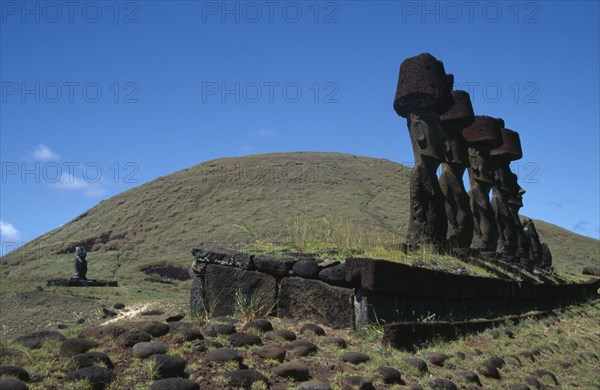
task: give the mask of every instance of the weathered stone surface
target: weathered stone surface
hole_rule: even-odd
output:
[[[484,362],[480,368],[479,371],[482,375],[489,378],[500,379],[501,379],[500,372],[499,374],[498,368],[488,362]]]
[[[394,102],[394,108],[397,114],[404,117],[408,117],[409,113],[417,109],[430,109],[435,110],[439,114],[446,112],[453,104],[451,92],[452,86],[446,74],[443,63],[428,53],[423,53],[417,56],[408,58],[403,61],[400,67],[398,82]]]
[[[125,308],[125,305],[122,303],[115,303],[113,306],[114,309],[116,309],[120,310]]]
[[[287,363],[284,363],[274,368],[274,373],[277,375],[285,378],[289,378],[295,381],[305,381],[309,379],[309,370],[305,363],[298,362],[291,362]]]
[[[288,276],[293,267],[297,260],[289,258],[277,258],[261,255],[259,255],[254,258],[254,264],[257,270],[269,274],[277,276]]]
[[[420,373],[424,373],[428,371],[428,367],[425,361],[421,359],[417,358],[405,358],[404,357],[403,362],[409,366],[413,367],[419,371]]]
[[[224,348],[219,348],[214,350],[207,353],[204,359],[205,363],[218,362],[226,362],[233,361],[241,364],[243,357],[240,353],[232,348],[226,347],[222,347]]]
[[[0,377],[0,389],[7,390],[27,390],[28,386],[20,380],[16,378],[8,377]]]
[[[482,386],[479,376],[473,371],[460,371],[456,373],[466,381],[468,382],[477,384],[478,386]]]
[[[326,383],[314,380],[310,380],[312,381],[308,381],[300,383],[298,387],[298,390],[331,390],[331,387]]]
[[[155,361],[156,365],[157,372],[156,374],[158,378],[162,378],[183,377],[186,365],[186,361],[178,356],[173,356],[162,354],[156,354],[149,357],[149,359]]]
[[[353,327],[354,323],[353,290],[329,285],[323,282],[295,277],[290,277],[282,280],[280,287],[277,308],[278,315],[302,320],[311,319],[317,322],[336,328],[344,328]]]
[[[383,383],[388,384],[400,384],[403,382],[401,377],[401,373],[396,369],[392,367],[384,366],[379,366],[375,371],[373,375],[375,379],[380,379]]]
[[[462,178],[468,162],[468,156],[464,158],[467,160],[463,165],[459,162],[449,162],[442,164],[442,172],[439,179],[439,185],[445,200],[445,209],[448,226],[447,231],[448,248],[469,248],[471,244],[473,236],[473,217],[470,205],[470,200],[464,185]],[[458,135],[454,135],[452,146],[453,148],[462,150],[464,146],[464,153],[467,154],[467,147],[461,143]]]
[[[77,287],[118,287],[118,281],[106,281],[100,280],[82,279],[72,278],[70,279],[58,279],[48,280],[46,285],[50,286]]]
[[[228,340],[230,344],[234,347],[261,345],[263,344],[261,338],[255,334],[242,332],[236,332],[228,336]]]
[[[300,277],[314,279],[318,277],[319,272],[319,268],[315,260],[300,260],[293,265],[292,270],[294,274]]]
[[[288,344],[287,348],[291,350],[295,355],[300,356],[307,356],[317,352],[318,349],[316,345],[311,342],[307,340],[296,340]]]
[[[110,358],[106,353],[100,352],[87,352],[78,354],[71,357],[74,367],[78,369],[81,368],[90,367],[100,363],[104,364],[107,368],[111,369],[114,368],[114,365]]]
[[[151,341],[151,335],[145,332],[125,332],[118,336],[117,341],[118,344],[123,347],[133,347],[136,343],[147,342]]]
[[[254,330],[259,332],[264,333],[271,331],[274,329],[270,321],[269,321],[265,319],[256,319],[258,320],[253,320],[244,325],[243,330],[244,331]]]
[[[432,352],[426,354],[428,361],[432,364],[439,367],[443,366],[445,361],[450,358],[449,357],[449,356],[442,353]]]
[[[498,120],[500,119],[478,114],[475,118],[475,122],[468,126],[463,131],[463,136],[468,143],[473,144],[482,144],[487,145],[491,149],[502,145],[502,141],[501,128],[503,128],[503,123]]]
[[[279,330],[270,331],[266,333],[265,332],[264,338],[270,340],[275,340],[282,339],[286,341],[292,341],[296,340],[296,334],[289,330],[281,329]]]
[[[128,329],[133,332],[137,331],[141,332],[145,332],[149,334],[153,337],[160,337],[165,335],[169,333],[170,329],[168,324],[157,321],[138,321],[123,325]]]
[[[277,300],[277,282],[274,277],[261,272],[251,271],[247,271],[236,268],[209,264],[206,270],[205,282],[206,288],[206,301],[216,303],[215,309],[212,314],[217,316],[224,315],[232,315],[235,311],[236,304],[235,300],[235,296],[238,291],[246,297],[254,296],[260,298],[260,305],[267,309],[274,307]]]
[[[99,339],[103,339],[108,338],[113,339],[118,337],[122,334],[126,332],[125,328],[119,325],[112,324],[110,325],[90,326],[84,329],[79,333],[78,337],[86,338]]]
[[[523,378],[523,379],[526,384],[536,389],[543,389],[544,387],[540,381],[534,377],[530,376],[527,376]]]
[[[58,332],[50,331],[38,331],[40,332],[35,332],[24,335],[15,339],[14,342],[25,346],[30,349],[39,349],[45,341],[50,340],[54,340],[63,341],[68,338],[62,334]]]
[[[230,324],[207,324],[203,329],[204,335],[211,337],[216,337],[220,335],[229,335],[235,333],[236,329],[234,325]]]
[[[449,109],[440,116],[440,120],[443,125],[455,127],[463,128],[470,125],[475,121],[475,117],[469,93],[463,90],[452,90],[453,105]]]
[[[320,271],[318,275],[319,279],[329,284],[336,286],[341,286],[343,287],[347,285],[345,278],[345,264],[339,264],[324,269]]]
[[[365,378],[361,376],[344,376],[341,378],[341,382],[343,389],[370,390],[375,390],[375,388],[372,383],[372,382]]]
[[[195,329],[188,327],[182,327],[171,331],[171,337],[174,341],[179,342],[191,341],[196,340],[201,340],[204,338],[201,332]]]
[[[501,159],[509,161],[513,161],[521,159],[523,155],[519,134],[515,131],[503,128],[499,131],[501,132],[502,144],[499,146],[490,150],[490,156],[497,159]]]
[[[600,277],[600,266],[587,266],[582,269],[582,274],[585,275],[597,276]]]
[[[168,347],[166,343],[154,341],[152,342],[143,342],[135,344],[132,348],[132,352],[133,356],[140,358],[147,358],[152,355],[159,354],[164,354],[168,351]]]
[[[203,263],[237,267],[246,270],[250,270],[254,269],[253,260],[254,256],[247,253],[229,250],[229,249],[218,247],[205,247],[201,248],[196,248],[192,250],[192,253],[196,262]]]
[[[166,317],[165,321],[169,323],[170,322],[176,322],[182,320],[184,317],[185,319],[185,313],[175,313],[171,315],[167,317]]]
[[[65,380],[69,381],[80,380],[85,380],[89,381],[92,386],[92,390],[99,390],[103,389],[115,379],[115,376],[112,371],[106,368],[97,366],[92,366],[90,367],[82,368],[77,370],[70,373],[65,376]]]
[[[366,354],[359,352],[347,352],[342,355],[341,360],[345,362],[353,364],[357,364],[364,363],[370,360],[370,357]]]
[[[300,334],[305,334],[303,333],[311,332],[318,336],[325,336],[325,332],[323,328],[315,324],[311,323],[305,323],[307,324],[303,324],[299,331]]]
[[[253,369],[241,369],[239,370],[231,371],[224,374],[224,376],[227,380],[230,386],[238,387],[242,387],[245,389],[250,389],[253,383],[263,381],[268,387],[269,382],[267,378],[263,375],[257,371]]]
[[[456,390],[458,389],[456,385],[451,381],[449,379],[443,378],[435,378],[437,379],[433,379],[428,382],[429,387],[433,390]]]
[[[484,363],[497,368],[500,369],[502,369],[506,364],[505,360],[502,358],[498,356],[491,356],[491,357],[487,359]]]
[[[221,343],[209,340],[195,340],[190,343],[190,347],[195,351],[200,352],[204,352],[208,350],[210,348],[218,349],[224,347]]]
[[[539,369],[532,371],[532,376],[542,379],[546,377],[548,377],[557,387],[559,384],[559,382],[555,374],[547,370]]]
[[[284,361],[286,354],[286,350],[281,346],[277,344],[270,344],[259,348],[254,351],[257,355],[265,359],[269,359],[276,360],[282,362]]]
[[[66,356],[72,356],[77,354],[86,352],[93,348],[97,347],[99,344],[96,342],[82,338],[71,338],[73,339],[68,339],[62,342],[60,349],[61,355]]]
[[[0,377],[14,377],[22,381],[26,382],[30,381],[30,376],[28,372],[24,369],[19,367],[14,366],[2,365],[0,368]]]
[[[168,378],[154,381],[150,386],[148,390],[200,390],[199,384],[190,380],[181,378]]]

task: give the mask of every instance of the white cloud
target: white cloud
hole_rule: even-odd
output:
[[[264,128],[260,128],[258,131],[254,131],[250,132],[250,135],[254,137],[275,137],[279,136],[278,131]]]
[[[0,240],[4,242],[18,242],[21,237],[20,232],[11,224],[5,221],[0,220]]]
[[[45,161],[50,161],[57,160],[61,159],[61,156],[54,152],[47,146],[43,144],[38,144],[33,150],[28,153],[29,158],[34,160]]]
[[[82,179],[70,174],[63,173],[59,180],[55,183],[51,183],[51,187],[58,190],[79,192],[86,196],[95,197],[101,196],[105,194],[106,190],[100,182],[92,182]]]

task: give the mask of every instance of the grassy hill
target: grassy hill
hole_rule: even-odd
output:
[[[309,225],[326,219],[330,229],[343,230],[357,242],[351,243],[358,247],[366,241],[402,242],[408,218],[409,181],[410,169],[388,160],[335,153],[300,153],[278,153],[212,160],[155,180],[101,202],[65,225],[43,235],[2,259],[3,267],[73,252],[74,246],[83,244],[94,251],[116,253],[117,259],[127,259],[139,265],[165,263],[188,265],[191,259],[190,248],[202,243],[233,244],[257,241],[279,243],[287,241]],[[579,273],[584,265],[600,263],[600,244],[598,240],[581,236],[551,224],[536,221],[541,240],[549,244],[556,268],[564,272]]]

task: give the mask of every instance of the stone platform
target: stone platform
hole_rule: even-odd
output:
[[[425,318],[453,322],[521,315],[533,311],[547,311],[592,297],[598,297],[599,279],[591,279],[586,283],[546,283],[522,282],[448,273],[381,260],[361,258],[349,258],[343,263],[332,261],[319,262],[309,257],[294,254],[285,259],[233,251],[221,248],[197,248],[193,252],[195,259],[192,267],[194,275],[190,299],[191,314],[209,311],[218,316],[234,314],[236,304],[236,294],[259,299],[264,309],[271,309],[271,314],[306,321],[310,320],[336,328],[358,328],[369,323],[421,322]]]
[[[47,286],[52,286],[75,287],[118,287],[118,281],[108,281],[87,279],[71,278],[69,279],[55,279],[47,281]]]

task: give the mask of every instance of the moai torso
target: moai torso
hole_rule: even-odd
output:
[[[502,124],[500,120],[486,116],[476,116],[475,122],[463,130],[463,135],[469,146],[469,166],[468,170],[470,187],[469,193],[471,210],[473,214],[474,232],[471,248],[484,252],[495,252],[497,246],[498,232],[494,212],[490,200],[490,190],[494,183],[493,167],[490,156],[490,150],[501,143],[500,129]]]
[[[445,200],[445,208],[448,225],[447,240],[449,248],[470,248],[473,236],[473,217],[469,202],[470,200],[463,183],[463,176],[466,169],[469,164],[467,144],[462,135],[463,129],[473,123],[475,119],[469,95],[464,91],[452,91],[455,105],[440,117],[442,125],[446,133],[444,160],[442,164],[442,172],[439,179],[439,184]]]

